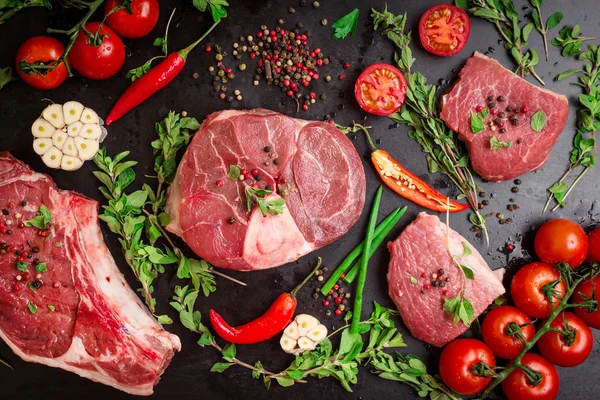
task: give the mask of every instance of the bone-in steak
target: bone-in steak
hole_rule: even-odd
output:
[[[150,395],[180,344],[179,338],[165,331],[149,313],[136,294],[130,289],[105,244],[98,223],[97,202],[74,192],[59,190],[48,176],[35,172],[8,153],[0,153],[0,204],[5,210],[0,216],[0,243],[2,250],[0,256],[0,336],[22,360],[65,369],[84,377],[136,395]],[[34,218],[43,204],[53,217],[46,231],[19,223]]]
[[[169,194],[167,209],[171,217],[171,223],[167,229],[181,236],[198,255],[216,266],[239,270],[255,270],[275,267],[294,260],[341,237],[355,223],[363,209],[365,198],[365,175],[361,160],[349,139],[335,127],[325,123],[294,119],[272,111],[259,109],[248,111],[228,110],[212,114],[203,124],[186,151]],[[268,187],[276,191],[267,199],[285,198],[283,214],[263,216],[259,208],[247,209],[245,186],[254,184],[261,188]],[[258,170],[260,179],[233,180],[226,177],[231,164],[249,172]]]
[[[538,87],[528,82],[505,68],[495,60],[476,52],[459,73],[460,77],[448,93],[443,96],[441,117],[451,129],[459,133],[459,138],[466,143],[474,170],[483,178],[493,181],[509,180],[539,168],[546,162],[552,149],[564,127],[568,118],[568,102],[566,97]],[[487,107],[491,102],[494,107],[483,120],[485,125],[482,131],[474,133],[471,123],[471,115],[477,113],[477,107]],[[541,110],[546,116],[547,122],[540,132],[534,131],[531,126],[531,120],[534,114]],[[496,146],[492,146],[491,140],[494,135],[497,139]],[[498,142],[505,142],[501,146]]]

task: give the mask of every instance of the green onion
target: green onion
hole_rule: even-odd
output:
[[[368,254],[369,260],[375,252],[385,240],[390,231],[394,228],[397,223],[402,217],[406,211],[407,207],[403,207],[394,217],[387,230],[378,235],[375,235],[371,245],[370,254]],[[361,259],[357,261],[353,264],[351,269],[349,273],[344,277],[344,282],[351,284],[355,279],[358,274],[363,257],[366,255],[363,252]]]
[[[347,256],[330,277],[321,289],[321,293],[326,296],[328,295],[330,291],[340,278],[352,264],[362,253],[364,242],[363,241]],[[406,206],[402,212],[399,208],[395,210],[378,225],[374,232],[374,236],[377,237],[382,233],[386,236],[393,227],[391,223],[396,215],[400,212],[403,214],[406,208]]]
[[[362,296],[365,284],[369,257],[362,257],[361,261],[361,265],[356,292],[352,317],[350,332],[353,334],[357,333],[361,318],[362,304]],[[374,229],[377,221],[378,213],[382,192],[382,186],[380,185],[376,193],[372,209],[367,228],[366,236],[364,242],[364,249],[363,254],[370,254],[371,243],[372,243],[374,233]]]

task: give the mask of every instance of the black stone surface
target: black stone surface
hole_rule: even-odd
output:
[[[262,23],[274,27],[279,18],[285,19],[285,29],[293,28],[300,20],[312,34],[309,43],[335,58],[335,62],[320,72],[322,77],[329,74],[334,78],[329,85],[321,81],[314,86],[316,93],[327,93],[327,100],[320,101],[307,112],[296,112],[296,105],[275,88],[266,85],[252,86],[254,62],[244,59],[249,68],[229,85],[242,91],[244,99],[231,105],[236,109],[266,107],[295,117],[320,120],[325,114],[335,112],[337,122],[347,125],[356,120],[372,125],[374,138],[407,167],[445,193],[455,196],[456,190],[442,174],[428,174],[424,156],[417,144],[407,137],[407,127],[394,127],[389,119],[367,115],[359,109],[353,98],[353,82],[363,68],[375,62],[392,62],[393,48],[391,43],[372,31],[368,16],[371,7],[382,9],[385,1],[320,0],[320,7],[301,6],[299,1],[250,1],[232,0],[228,18],[211,34],[206,43],[219,43],[230,53],[232,44],[241,35],[255,34]],[[554,214],[541,215],[545,197],[544,190],[566,170],[575,128],[575,113],[579,88],[567,82],[552,82],[555,75],[580,64],[561,57],[558,50],[551,46],[551,62],[542,61],[536,69],[547,83],[547,88],[567,95],[571,103],[570,119],[546,166],[523,177],[519,194],[511,193],[512,182],[482,184],[491,203],[486,212],[501,212],[515,220],[512,225],[500,225],[494,217],[488,219],[492,245],[488,248],[471,233],[465,214],[452,216],[451,225],[476,245],[492,268],[521,264],[530,257],[533,235],[529,229],[553,217],[564,216],[591,228],[600,220],[598,171],[591,172],[573,193],[567,209]],[[60,188],[75,190],[102,201],[92,174],[93,163],[88,162],[77,173],[48,170],[31,148],[30,125],[50,100],[60,103],[76,99],[104,116],[129,83],[123,76],[128,69],[139,65],[160,51],[151,45],[154,38],[162,35],[171,10],[177,6],[169,42],[171,50],[185,47],[210,26],[209,17],[186,4],[162,0],[160,21],[151,35],[141,39],[124,41],[129,50],[125,65],[120,74],[106,81],[92,81],[76,75],[52,92],[36,91],[20,81],[9,84],[0,93],[0,150],[8,150],[37,170],[51,175]],[[183,348],[166,371],[152,398],[161,399],[318,399],[357,398],[366,399],[417,398],[416,392],[406,385],[379,379],[363,369],[352,394],[345,392],[335,380],[310,379],[308,384],[287,388],[273,387],[268,391],[244,369],[233,367],[221,375],[208,370],[221,357],[211,348],[202,349],[195,344],[197,338],[177,323],[165,328],[181,337]],[[128,149],[140,163],[136,168],[140,186],[144,175],[151,174],[153,158],[149,142],[154,138],[154,123],[164,117],[169,110],[186,111],[200,120],[207,113],[230,107],[213,95],[208,67],[215,64],[214,53],[206,54],[202,46],[191,53],[184,71],[173,83],[112,126],[104,144],[111,154]],[[230,274],[249,283],[247,289],[218,278],[218,291],[197,303],[204,316],[214,306],[233,324],[243,323],[261,314],[282,291],[290,290],[311,268],[319,255],[329,267],[335,267],[362,238],[368,212],[369,206],[348,234],[336,242],[289,265],[261,272]],[[108,387],[85,380],[67,372],[21,361],[1,342],[0,354],[16,366],[14,372],[0,366],[0,399],[124,399],[132,397]],[[430,81],[441,84],[443,90],[474,51],[487,52],[507,67],[514,67],[493,25],[472,17],[472,35],[467,47],[459,54],[450,58],[435,57],[422,50],[417,37],[412,45],[417,61],[413,69],[423,72]],[[24,11],[0,27],[0,67],[12,65],[19,44],[31,36],[44,34],[46,27],[65,23],[65,17],[56,8],[51,12],[36,8]],[[569,369],[559,368],[562,384],[559,399],[595,399],[599,397],[600,356],[597,344],[590,358],[581,366]],[[581,24],[584,36],[597,36],[600,19],[595,0],[548,0],[543,5],[546,16],[556,11],[565,12],[565,24]],[[371,309],[371,300],[393,307],[387,293],[386,275],[388,259],[387,251],[381,248],[371,260],[366,290],[365,316]],[[280,370],[292,361],[280,351],[277,337],[265,343],[239,347],[238,357],[251,363],[260,360],[271,370]],[[358,6],[361,13],[357,34],[342,41],[333,42],[331,22]],[[325,317],[321,303],[310,296],[318,283],[313,282],[300,294],[298,311],[318,316],[330,329],[341,325],[341,317]],[[157,280],[158,312],[177,317],[168,303],[178,281],[173,268]],[[381,216],[400,206],[409,204],[409,211],[390,237],[394,238],[421,210],[385,188],[381,210]],[[436,1],[390,1],[387,6],[395,13],[408,12],[410,26],[416,31],[418,17]],[[403,352],[418,354],[435,370],[439,352],[414,339],[398,321],[408,346]],[[119,266],[134,289],[138,286],[122,257],[116,237],[102,224],[106,240]],[[371,202],[379,182],[369,162],[364,161],[368,184],[367,205]],[[367,148],[364,137],[351,136],[358,152],[367,159]],[[533,31],[530,43],[542,54],[541,37]],[[513,213],[505,210],[510,198],[523,207]],[[510,255],[501,250],[507,241],[515,242],[517,248]],[[77,12],[70,11],[67,17],[77,21]],[[518,8],[529,6],[526,1],[517,0]],[[344,60],[352,64],[348,71],[342,69]],[[335,79],[343,71],[348,77],[342,81]],[[326,28],[320,24],[322,17],[330,21]],[[231,66],[237,65],[231,57],[226,57]],[[514,267],[509,267],[508,276],[514,274]],[[295,14],[288,13],[289,7],[295,7]]]

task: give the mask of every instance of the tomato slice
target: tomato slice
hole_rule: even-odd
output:
[[[431,53],[440,56],[451,56],[456,54],[464,48],[469,38],[470,32],[470,19],[465,11],[455,6],[448,4],[439,4],[426,11],[420,19],[419,28],[420,39],[424,48]]]
[[[358,78],[355,84],[355,97],[361,108],[365,111],[374,115],[387,116],[399,110],[403,104],[406,96],[407,86],[406,80],[400,70],[393,66],[385,63],[378,63],[370,66],[363,71]]]

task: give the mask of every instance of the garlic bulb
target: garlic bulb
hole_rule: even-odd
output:
[[[280,346],[286,353],[298,355],[306,351],[314,350],[318,344],[326,338],[328,332],[326,327],[319,323],[318,319],[308,314],[299,314],[285,329],[280,340]]]

